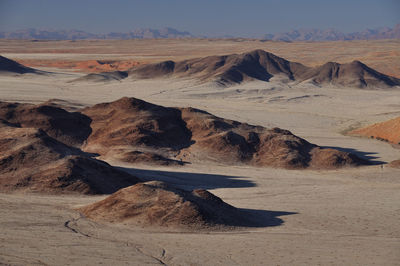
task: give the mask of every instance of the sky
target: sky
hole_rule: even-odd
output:
[[[324,29],[333,28],[346,33],[384,26],[392,27],[400,21],[400,0],[252,0],[141,0],[63,0],[0,0],[0,31],[10,31],[29,28],[66,29],[77,29],[94,33],[125,32],[138,28],[156,28],[170,27],[189,32],[195,35],[214,36],[222,36],[227,35],[247,37],[258,37],[264,34],[283,32],[303,28],[307,29],[314,28]]]

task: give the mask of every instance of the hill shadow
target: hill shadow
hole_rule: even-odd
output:
[[[237,210],[241,216],[246,217],[244,220],[226,224],[229,226],[246,227],[256,228],[267,227],[279,226],[285,223],[283,219],[277,217],[298,214],[297,212],[272,211],[268,210],[248,209],[241,208]]]
[[[386,162],[380,160],[376,160],[380,158],[380,157],[374,155],[379,153],[373,152],[366,152],[351,148],[338,147],[334,146],[321,146],[322,148],[326,148],[335,149],[340,151],[352,153],[356,155],[362,159],[367,160],[371,165],[375,165],[386,164]]]
[[[245,180],[247,177],[212,174],[203,173],[183,172],[152,170],[132,168],[120,167],[116,167],[133,175],[138,177],[144,181],[161,181],[186,190],[201,189],[231,188],[251,187],[255,187],[257,185],[255,183],[249,180]]]

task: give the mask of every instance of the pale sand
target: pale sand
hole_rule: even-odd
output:
[[[285,223],[277,226],[219,233],[195,233],[156,231],[98,224],[82,218],[69,208],[97,201],[103,197],[19,195],[0,194],[1,223],[0,246],[0,262],[23,265],[32,264],[64,264],[83,265],[87,264],[142,265],[146,263],[176,265],[399,265],[399,220],[398,203],[400,199],[398,179],[399,170],[386,169],[382,170],[378,167],[327,172],[293,171],[239,167],[227,167],[213,166],[211,171],[207,166],[181,169],[190,173],[209,173],[204,175],[178,175],[175,169],[165,168],[157,173],[142,170],[137,173],[180,184],[208,187],[225,201],[238,207],[258,210],[295,213],[291,214],[274,214]],[[223,174],[215,176],[209,174]]]
[[[228,203],[238,207],[264,211],[287,212],[271,214],[282,220],[281,225],[228,232],[204,233],[169,232],[94,223],[83,218],[71,208],[94,202],[105,197],[73,196],[49,196],[26,194],[0,194],[0,263],[25,265],[30,264],[69,264],[80,265],[100,263],[118,265],[124,264],[211,265],[399,265],[400,257],[400,170],[375,165],[366,167],[328,171],[301,171],[241,166],[236,167],[208,164],[195,164],[177,168],[140,166],[134,169],[127,169],[146,179],[164,180],[187,188],[207,188]],[[82,74],[68,73],[63,75],[47,76],[0,77],[0,100],[15,101],[41,102],[53,98],[65,99],[77,105],[85,105],[114,100],[124,96],[130,96],[169,106],[191,106],[204,109],[216,115],[241,121],[271,127],[276,126],[287,129],[315,144],[351,150],[376,162],[387,162],[400,158],[400,150],[384,142],[363,138],[344,136],[343,132],[353,127],[386,120],[400,115],[400,89],[383,91],[342,88],[316,88],[308,85],[292,87],[282,84],[255,82],[229,88],[221,88],[209,85],[194,86],[192,81],[153,80],[141,81],[124,80],[120,82],[105,83],[67,83]],[[112,162],[123,167],[133,167]]]

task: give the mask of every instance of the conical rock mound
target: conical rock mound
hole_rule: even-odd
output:
[[[243,212],[224,202],[219,198],[207,191],[202,189],[197,189],[192,191],[188,191],[173,187],[162,182],[152,181],[151,182],[141,183],[120,190],[103,200],[79,209],[85,216],[91,219],[102,222],[119,223],[135,225],[194,228],[192,229],[218,226],[234,226],[255,225]]]

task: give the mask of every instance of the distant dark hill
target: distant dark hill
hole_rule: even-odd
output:
[[[193,59],[178,62],[168,61],[142,66],[131,70],[128,74],[142,78],[150,78],[161,77],[169,75],[173,75],[179,77],[193,77],[201,79],[203,81],[216,81],[224,84],[239,83],[248,80],[260,80],[267,81],[275,75],[282,74],[288,77],[289,79],[294,80],[297,74],[308,70],[308,68],[301,64],[288,61],[271,53],[266,52],[262,50],[255,50],[250,52],[241,54],[234,54],[222,56],[211,56],[203,58]]]
[[[384,88],[396,86],[400,86],[400,79],[383,74],[367,66],[359,61],[354,61],[350,63],[342,64],[334,62],[329,62],[321,66],[309,69],[308,71],[304,72],[299,75],[299,80],[310,80],[317,84],[330,84],[351,87],[355,87],[362,88],[366,87],[377,88]]]
[[[198,79],[203,82],[212,81],[225,85],[237,84],[245,81],[254,80],[268,81],[275,76],[280,76],[292,81],[301,82],[310,80],[315,84],[331,84],[341,86],[364,88],[364,87],[373,88],[377,87],[382,88],[396,86],[400,86],[400,79],[388,76],[372,69],[357,60],[347,64],[342,64],[330,62],[318,67],[311,68],[295,62],[291,62],[266,51],[260,50],[255,50],[250,52],[241,54],[234,54],[222,56],[212,56],[176,62],[172,61],[167,61],[159,63],[146,65],[131,69],[128,73],[135,78],[152,78],[169,77],[186,78],[188,77]]]
[[[35,73],[42,73],[44,72],[31,68],[27,67],[5,57],[1,56],[0,57],[0,74],[4,73],[7,74],[7,73],[12,74],[16,74]]]

